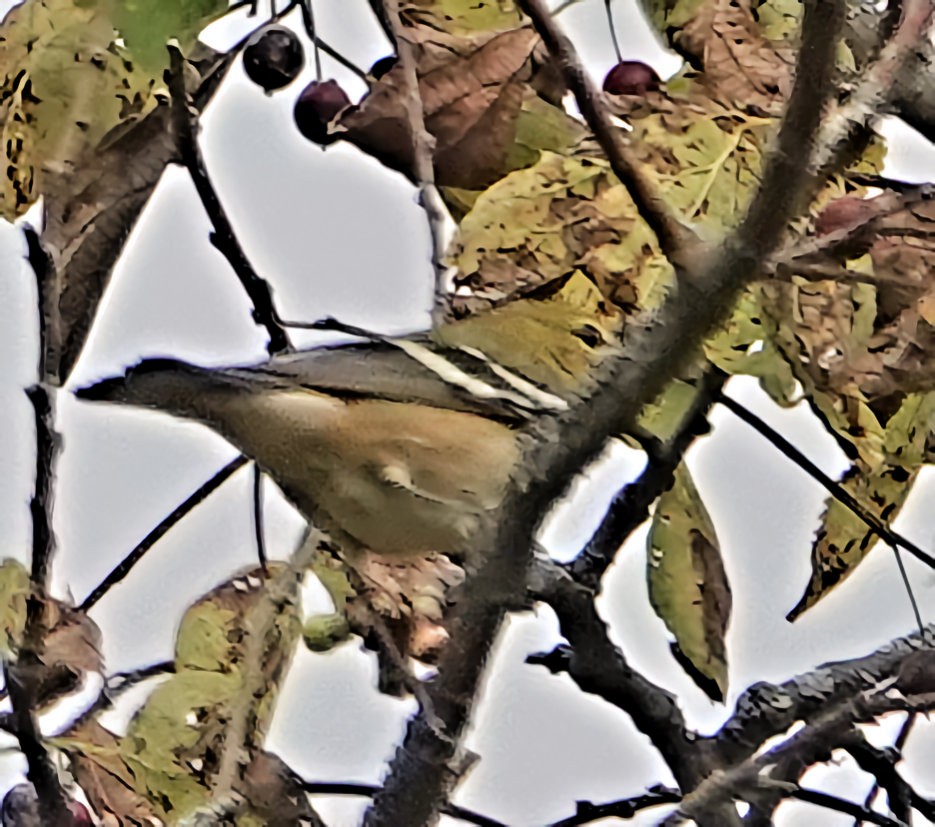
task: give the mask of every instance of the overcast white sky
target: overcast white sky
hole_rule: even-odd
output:
[[[410,185],[352,149],[338,145],[325,152],[303,141],[292,126],[291,108],[307,77],[269,98],[249,83],[237,67],[203,120],[203,144],[216,185],[256,268],[272,282],[283,317],[311,319],[331,314],[348,323],[391,332],[427,326],[431,287],[427,231]],[[733,694],[755,680],[781,680],[826,660],[855,656],[913,628],[912,617],[889,553],[879,548],[845,586],[793,626],[782,620],[806,582],[809,546],[824,492],[747,428],[719,409],[713,416],[714,433],[691,449],[690,463],[718,529],[736,601],[729,645]],[[511,621],[469,744],[484,757],[457,795],[457,802],[514,825],[535,825],[571,814],[576,799],[605,800],[639,793],[644,786],[669,779],[663,765],[626,718],[576,691],[568,680],[521,664],[527,652],[549,648],[559,639],[552,612],[542,609]],[[208,223],[183,172],[169,170],[131,239],[72,385],[123,370],[143,356],[172,355],[207,365],[262,359],[264,339],[249,318],[249,308],[226,264],[207,241]],[[57,486],[56,526],[60,550],[55,571],[58,589],[80,600],[159,519],[235,454],[209,430],[154,414],[80,404],[64,393],[58,401],[65,446]],[[254,558],[247,474],[241,473],[167,536],[92,613],[104,630],[108,668],[116,672],[166,658],[172,651],[173,619],[193,600]],[[373,663],[353,641],[326,656],[300,655],[287,681],[271,745],[307,778],[376,781],[413,706],[373,692]],[[35,299],[18,232],[3,224],[0,231],[0,407],[8,426],[0,432],[0,519],[5,555],[26,558],[29,546],[28,500],[32,482],[32,416],[21,389],[35,379]],[[679,694],[690,722],[710,731],[730,710],[708,702],[668,656],[665,630],[649,609],[644,584],[644,531],[629,542],[605,583],[602,609],[631,664]],[[640,471],[641,456],[620,447],[578,487],[573,506],[550,524],[544,540],[558,554],[570,554],[596,523],[614,489]],[[363,68],[388,51],[364,0],[319,0],[315,10],[322,36]],[[730,388],[832,473],[845,469],[844,459],[803,411],[779,411],[747,380]],[[614,63],[601,0],[585,0],[562,17],[598,79]],[[667,75],[679,65],[657,45],[629,0],[617,3],[618,31],[626,56],[647,61]],[[925,472],[896,526],[925,547],[935,546],[935,532],[924,505],[935,495],[935,475]],[[931,146],[890,126],[900,137],[890,173],[923,181],[935,171]],[[273,554],[288,555],[302,522],[271,490],[267,521]],[[908,561],[927,621],[934,619],[935,575]],[[334,825],[352,825],[364,802],[323,802],[321,809]],[[246,28],[241,17],[213,26],[205,38],[220,49]],[[364,90],[358,80],[324,56],[326,72],[339,78],[353,98]],[[789,804],[780,823],[816,824],[816,810]],[[865,791],[866,782],[833,768],[818,775],[840,775],[841,790]],[[820,824],[850,823],[823,811]],[[5,756],[4,767],[22,768],[18,757]],[[933,739],[916,736],[917,752]]]

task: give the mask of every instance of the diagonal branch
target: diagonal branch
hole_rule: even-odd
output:
[[[602,94],[593,83],[583,65],[572,42],[563,33],[543,0],[518,0],[517,5],[529,17],[548,50],[560,69],[566,85],[574,96],[581,113],[605,154],[617,178],[625,185],[640,215],[656,236],[663,253],[677,266],[685,267],[698,242],[691,230],[682,223],[663,198],[659,188],[649,175],[644,165],[635,157],[622,130],[614,125]]]
[[[866,508],[849,492],[824,472],[802,452],[765,422],[735,400],[721,392],[716,401],[763,436],[785,456],[807,473],[837,500],[847,508],[880,538],[895,548],[903,548],[931,568],[935,568],[935,558],[888,525]]]
[[[827,705],[800,730],[772,749],[751,756],[729,768],[711,773],[693,790],[684,797],[677,812],[662,823],[668,827],[701,817],[715,807],[737,798],[754,804],[764,795],[768,800],[785,797],[801,797],[799,784],[784,779],[783,767],[801,768],[829,758],[832,751],[850,735],[857,723],[869,721],[887,712],[905,708],[905,699],[873,690],[845,696]],[[903,825],[891,820],[877,823]]]
[[[631,668],[620,650],[611,642],[604,622],[597,613],[593,591],[577,584],[554,563],[539,560],[530,578],[530,590],[533,596],[551,606],[558,617],[562,634],[570,643],[547,655],[533,657],[530,662],[546,666],[553,672],[564,671],[586,692],[597,696],[626,712],[637,728],[647,736],[669,766],[681,789],[692,789],[706,773],[706,767],[699,753],[697,739],[687,729],[684,718],[673,695]]]
[[[707,418],[708,411],[727,378],[721,371],[709,370],[697,381],[698,392],[679,430],[668,443],[661,443],[657,440],[648,441],[644,446],[648,456],[646,468],[637,480],[625,486],[612,500],[602,521],[579,555],[564,567],[575,581],[591,589],[597,589],[603,575],[624,542],[648,517],[649,509],[662,493],[672,487],[675,472],[681,462],[685,452],[697,438],[709,430]]]
[[[752,755],[766,739],[786,730],[797,721],[808,721],[829,706],[869,689],[897,673],[903,661],[918,651],[931,651],[935,645],[935,626],[929,625],[924,637],[918,633],[891,641],[868,656],[825,664],[812,671],[799,675],[781,684],[756,683],[738,697],[733,715],[712,738],[719,756],[728,764],[736,763]]]
[[[269,339],[267,348],[270,354],[284,353],[291,348],[287,333],[278,320],[269,283],[257,274],[237,238],[232,224],[211,181],[197,141],[197,115],[191,110],[184,82],[184,57],[177,47],[169,45],[170,67],[168,79],[172,102],[172,126],[176,133],[181,157],[214,228],[211,238],[212,243],[227,259],[242,285],[253,306],[254,321],[266,329]]]
[[[176,524],[231,476],[248,462],[246,457],[238,456],[219,471],[181,503],[142,539],[136,546],[104,579],[100,584],[93,589],[77,609],[82,612],[87,612],[115,585],[124,579],[144,555]]]
[[[669,380],[697,361],[704,337],[727,315],[737,296],[784,240],[789,220],[806,207],[820,182],[812,181],[796,162],[797,150],[814,142],[823,108],[834,90],[832,79],[838,33],[844,14],[844,0],[807,0],[803,24],[803,43],[796,81],[775,148],[766,159],[762,185],[742,223],[711,257],[697,263],[697,269],[680,274],[678,285],[650,323],[631,325],[625,358],[614,360],[598,371],[598,390],[564,414],[535,422],[503,505],[476,531],[474,546],[484,563],[467,580],[447,623],[450,640],[440,659],[437,678],[428,686],[434,714],[424,709],[409,723],[404,741],[397,750],[384,785],[364,819],[367,826],[398,825],[413,827],[432,822],[459,778],[453,762],[493,643],[506,612],[524,604],[524,587],[536,530],[551,504],[561,497],[581,467],[600,453],[609,435],[632,431],[641,407],[656,397]],[[542,5],[526,0],[521,4],[527,9]]]
[[[893,756],[890,751],[877,748],[871,745],[861,733],[854,733],[853,737],[841,745],[852,756],[862,770],[873,776],[875,780],[874,788],[886,790],[890,809],[900,818],[908,820],[910,808],[917,810],[922,816],[930,821],[935,820],[935,801],[923,797],[904,779],[895,765],[901,757],[897,750]],[[913,720],[911,713],[907,720]]]

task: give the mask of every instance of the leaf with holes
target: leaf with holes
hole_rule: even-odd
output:
[[[675,637],[674,652],[693,680],[713,699],[722,701],[727,690],[728,668],[725,638],[731,611],[731,591],[721,557],[715,529],[687,468],[683,463],[677,470],[672,488],[663,494],[656,506],[648,539],[648,561],[647,574],[650,600],[655,611]]]

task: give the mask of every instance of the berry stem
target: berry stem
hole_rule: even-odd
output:
[[[321,82],[323,77],[319,45],[315,26],[313,6],[313,0],[301,0],[300,7],[302,13],[303,21],[306,31],[313,44],[313,55],[317,81]]]
[[[613,14],[611,6],[611,0],[604,0],[609,30],[618,63],[622,63],[623,59],[615,28]]]

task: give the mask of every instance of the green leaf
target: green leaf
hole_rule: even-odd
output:
[[[171,824],[211,801],[213,780],[222,756],[233,749],[248,757],[260,748],[273,711],[276,698],[300,633],[297,575],[281,564],[269,564],[267,574],[260,570],[247,571],[218,586],[188,609],[183,617],[176,643],[175,674],[156,688],[133,718],[125,736],[119,742],[119,756],[135,777],[134,787]]]
[[[6,659],[15,658],[21,642],[26,620],[26,605],[30,590],[29,574],[24,565],[15,559],[8,558],[0,562],[0,656]]]
[[[25,0],[5,17],[0,28],[0,130],[4,151],[4,174],[0,180],[0,216],[13,221],[47,190],[48,180],[70,173],[117,127],[147,113],[156,106],[155,90],[163,88],[163,70],[168,66],[167,40],[175,36],[189,47],[200,28],[228,7],[223,0],[170,1],[160,0],[95,0],[79,4],[64,0]]]
[[[889,420],[882,434],[873,436],[873,452],[865,449],[862,453],[879,459],[873,467],[861,459],[841,478],[841,485],[861,503],[865,510],[889,524],[899,513],[925,460],[926,444],[935,420],[935,393],[909,395]],[[786,618],[792,621],[814,605],[848,577],[867,556],[879,538],[860,517],[829,495],[811,551],[812,573],[802,597]]]
[[[455,35],[468,35],[514,28],[521,24],[522,18],[514,3],[509,0],[413,0],[401,5],[401,14],[440,31]]]
[[[694,669],[689,673],[714,700],[722,700],[727,691],[728,669],[725,636],[731,612],[731,591],[724,568],[714,527],[684,462],[677,470],[672,488],[663,494],[656,506],[648,539],[648,583],[650,599],[654,609],[674,636],[679,653]]]

